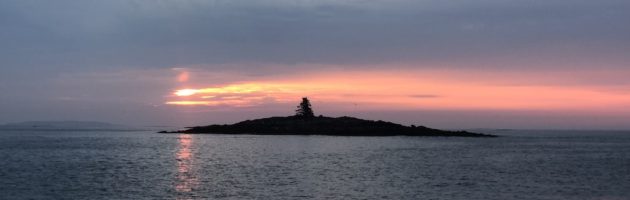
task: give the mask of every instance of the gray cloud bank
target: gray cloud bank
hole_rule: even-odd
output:
[[[56,67],[168,67],[176,65],[204,64],[247,63],[295,64],[301,63],[347,64],[402,62],[407,63],[443,63],[454,66],[473,65],[496,65],[500,67],[602,65],[614,67],[627,66],[630,53],[630,27],[626,24],[630,16],[630,2],[625,0],[605,0],[601,1],[581,0],[478,0],[474,1],[408,0],[381,1],[365,0],[314,1],[308,0],[289,1],[283,0],[261,1],[135,1],[131,0],[93,1],[40,1],[6,0],[0,2],[0,41],[3,45],[0,56],[4,66],[37,68]]]

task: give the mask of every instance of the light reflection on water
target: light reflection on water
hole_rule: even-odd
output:
[[[194,160],[192,155],[192,151],[193,139],[191,135],[183,134],[178,137],[179,148],[176,154],[177,166],[177,178],[175,186],[175,190],[180,193],[189,193],[195,190],[198,185],[197,173],[194,169]]]

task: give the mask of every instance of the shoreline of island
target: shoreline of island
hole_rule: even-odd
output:
[[[431,136],[454,137],[498,137],[494,135],[464,131],[454,131],[434,129],[423,126],[406,126],[399,124],[379,120],[375,121],[356,118],[346,116],[337,118],[320,116],[309,118],[305,118],[297,116],[289,116],[285,117],[273,117],[244,121],[233,124],[213,125],[191,127],[185,130],[167,131],[161,131],[158,133],[199,134],[221,134],[244,135],[312,135],[343,136]]]
[[[454,137],[498,137],[494,135],[470,132],[466,131],[451,131],[435,129],[422,126],[408,126],[380,120],[368,120],[351,117],[326,117],[321,115],[315,116],[308,98],[304,97],[301,102],[297,107],[296,114],[292,116],[282,117],[273,117],[242,121],[234,124],[214,125],[191,127],[185,130],[171,131],[161,131],[158,133],[176,133],[199,134],[240,134],[263,135],[319,135],[342,136],[431,136]]]

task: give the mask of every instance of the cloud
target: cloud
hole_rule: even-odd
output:
[[[427,0],[423,1],[401,0],[383,2],[363,0],[331,1],[65,1],[52,2],[2,1],[0,8],[3,15],[0,24],[5,28],[0,38],[5,47],[0,55],[9,65],[34,68],[49,67],[164,67],[199,64],[211,69],[225,69],[225,64],[259,63],[282,64],[286,68],[299,67],[301,63],[323,64],[424,63],[441,63],[445,66],[466,67],[491,66],[497,68],[537,67],[537,62],[562,64],[567,68],[579,63],[604,64],[615,67],[627,66],[629,26],[625,26],[630,2],[617,0],[594,1],[510,1],[488,0],[469,2]],[[249,65],[234,65],[243,70],[258,71]]]
[[[354,105],[360,104],[364,110],[408,110],[431,109],[456,110],[573,110],[588,111],[609,110],[613,108],[630,106],[630,96],[623,92],[610,92],[609,85],[591,86],[577,86],[565,83],[566,80],[537,85],[535,81],[560,79],[552,74],[527,82],[509,82],[514,78],[519,78],[518,74],[503,73],[491,78],[480,72],[469,71],[466,73],[423,70],[398,72],[387,70],[367,71],[354,71],[313,73],[301,76],[288,76],[229,83],[217,86],[197,88],[181,88],[166,98],[165,104],[179,106],[242,107],[261,107],[280,104],[287,104],[306,96],[323,104],[327,104],[338,110],[352,110]]]

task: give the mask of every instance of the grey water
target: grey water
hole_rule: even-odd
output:
[[[594,199],[607,200],[630,199],[630,132],[582,131],[507,131],[492,131],[505,137],[492,138],[387,137],[282,136],[158,134],[151,132],[75,131],[0,131],[0,199],[503,199]]]

